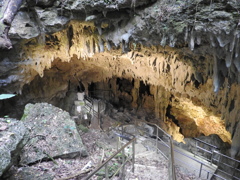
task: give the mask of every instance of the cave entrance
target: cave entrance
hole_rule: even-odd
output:
[[[207,125],[216,127],[218,128],[212,128],[211,134],[217,134],[218,129],[224,129],[219,117],[212,116],[212,113],[207,111],[203,108],[198,107],[192,103],[192,99],[182,97],[182,96],[168,90],[164,87],[159,85],[149,84],[144,80],[138,78],[114,76],[110,78],[106,78],[104,75],[104,71],[96,71],[100,69],[92,69],[88,71],[81,70],[73,72],[71,71],[72,63],[76,63],[73,68],[85,66],[82,64],[79,65],[77,60],[70,63],[62,62],[56,59],[53,63],[52,68],[44,71],[44,77],[37,76],[28,84],[24,85],[22,95],[15,97],[16,100],[12,103],[4,102],[5,109],[10,109],[14,110],[14,113],[6,112],[20,119],[23,113],[24,106],[28,103],[47,102],[67,111],[72,115],[76,112],[75,101],[78,101],[78,97],[77,93],[84,93],[88,96],[98,100],[101,99],[107,102],[111,105],[106,105],[106,110],[110,110],[112,105],[117,110],[123,112],[126,110],[132,111],[134,115],[143,120],[149,121],[153,121],[157,124],[160,124],[164,127],[180,142],[184,139],[183,135],[187,137],[196,137],[196,135],[202,134],[206,135],[209,131]],[[228,142],[229,140],[229,136],[224,130],[220,135],[222,139]],[[199,129],[198,124],[201,124],[201,133]],[[196,88],[200,86],[200,84],[195,84]],[[5,104],[11,104],[6,108]],[[220,122],[214,124],[209,122]],[[193,132],[198,132],[193,135]],[[87,61],[84,63],[90,63]]]
[[[113,78],[105,82],[97,82],[89,84],[88,89],[88,93],[89,97],[104,100],[110,103],[115,107],[119,109],[121,108],[126,109],[124,108],[131,109],[136,108],[137,110],[144,109],[145,109],[146,112],[154,114],[154,98],[150,91],[150,85],[147,84],[137,79],[114,78]]]

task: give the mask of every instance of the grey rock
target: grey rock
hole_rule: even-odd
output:
[[[39,34],[40,33],[38,28],[39,26],[35,20],[30,17],[30,14],[24,11],[19,11],[15,17],[12,23],[9,34],[10,34],[10,38],[19,39],[29,39],[35,37],[37,37]]]
[[[41,171],[41,169],[34,167],[23,167],[18,169],[14,168],[10,169],[9,173],[7,173],[11,175],[7,177],[5,177],[5,179],[10,180],[17,180],[15,179],[22,180],[53,180],[54,178],[55,177],[51,174],[45,171]]]
[[[88,156],[87,152],[83,144],[80,136],[77,131],[75,123],[70,117],[68,113],[58,108],[46,103],[38,103],[36,104],[27,104],[25,108],[23,117],[22,119],[27,128],[30,130],[30,140],[24,148],[21,155],[21,164],[28,164],[45,159],[49,159],[61,157],[62,158],[73,158],[80,155],[83,156]]]
[[[38,0],[36,1],[38,6],[48,7],[53,5],[53,4],[55,0]]]
[[[16,68],[17,66],[17,65],[9,60],[9,58],[5,57],[7,58],[2,59],[4,60],[0,62],[0,73],[2,74],[6,74],[7,72],[12,70]]]
[[[63,29],[64,25],[70,20],[68,18],[61,15],[62,14],[58,15],[58,13],[57,9],[53,8],[49,8],[43,9],[39,7],[36,7],[35,9],[38,17],[41,23],[41,25],[43,29],[46,33],[51,33],[56,32],[62,29]]]
[[[31,7],[35,6],[44,7],[48,7],[53,6],[54,2],[56,2],[56,0],[33,0],[35,1],[31,0],[26,0],[26,6]]]
[[[21,150],[25,144],[26,142],[27,130],[23,123],[14,119],[4,118],[6,119],[0,118],[0,176],[6,171],[13,165],[17,163],[17,160],[20,154]]]

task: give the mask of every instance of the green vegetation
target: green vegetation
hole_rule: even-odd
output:
[[[25,119],[27,116],[28,115],[24,113],[22,117],[21,116],[21,121]]]
[[[79,130],[80,130],[85,133],[87,133],[89,129],[83,125],[81,124],[79,125],[78,126]]]
[[[112,163],[112,164],[108,166],[108,178],[110,178],[116,173],[117,173],[118,170],[120,166],[120,164],[116,163]],[[97,176],[98,174],[98,180],[103,180],[106,175],[105,174],[105,168],[100,169],[96,174]]]

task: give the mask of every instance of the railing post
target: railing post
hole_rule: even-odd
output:
[[[194,158],[196,156],[198,148],[197,147],[197,141],[195,141],[195,145],[196,151],[194,151],[193,155],[194,153]]]
[[[217,165],[219,167],[221,162],[222,156],[223,155],[219,154],[219,157]]]
[[[122,170],[122,180],[126,179],[125,178],[125,148],[123,148],[122,153],[122,165],[123,163]]]
[[[170,137],[170,157],[171,155],[170,159],[171,158],[170,162],[169,175],[169,179],[172,180],[176,180],[175,168],[174,155],[174,151],[173,146],[172,137]]]
[[[120,137],[117,137],[117,150],[119,150],[120,144]]]
[[[122,136],[124,131],[123,127],[122,125],[121,130]],[[122,141],[122,138],[121,139]]]
[[[106,163],[105,168],[105,179],[108,180],[109,178],[108,167],[108,163]]]
[[[158,153],[158,128],[156,128],[157,132],[156,133],[156,153]]]
[[[100,127],[100,106],[99,108],[100,104],[100,101],[98,99],[98,123]]]
[[[212,165],[213,161],[214,150],[211,150],[212,154],[211,152],[211,163]]]
[[[135,168],[134,170],[135,158],[135,139],[132,143],[132,165],[133,163],[132,172],[134,173]]]
[[[201,162],[199,174],[199,179],[201,177],[202,165],[202,164]]]
[[[236,161],[234,161],[232,174],[232,178],[233,180],[236,169],[236,163],[237,165]]]

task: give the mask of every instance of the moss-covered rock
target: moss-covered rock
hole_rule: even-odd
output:
[[[14,164],[16,164],[20,154],[21,150],[25,144],[26,140],[27,130],[23,123],[14,119],[6,118],[0,118],[0,176]]]
[[[28,164],[45,159],[52,159],[56,157],[65,157],[72,158],[80,155],[83,156],[87,156],[87,152],[85,147],[82,142],[80,135],[79,135],[74,121],[73,121],[68,113],[58,108],[46,103],[39,103],[35,104],[30,104],[26,105],[24,115],[23,121],[25,125],[29,130],[31,132],[29,137],[30,139],[26,146],[24,147],[23,152],[21,156],[21,164]]]

